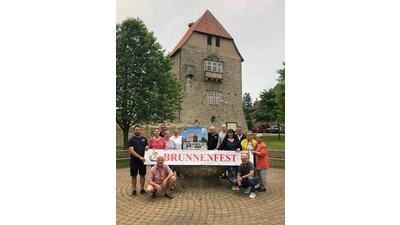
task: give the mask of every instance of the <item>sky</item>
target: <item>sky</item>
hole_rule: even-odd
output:
[[[194,22],[202,16],[207,9],[209,10],[233,38],[238,49],[244,59],[242,66],[242,97],[245,92],[249,92],[253,102],[258,98],[261,92],[274,87],[277,83],[276,79],[280,76],[275,71],[283,68],[282,62],[285,61],[285,1],[277,0],[255,0],[251,1],[243,0],[207,0],[201,1],[173,0],[169,1],[143,0],[117,0],[116,5],[116,23],[120,23],[129,17],[136,18],[143,20],[148,29],[152,31],[166,53],[170,53],[184,35],[188,29],[188,23]]]

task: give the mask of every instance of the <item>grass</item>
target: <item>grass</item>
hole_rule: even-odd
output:
[[[273,168],[285,168],[285,160],[276,160],[270,159],[270,166]],[[130,165],[130,159],[122,160],[116,160],[116,168],[122,168],[129,167]]]
[[[285,160],[278,160],[270,159],[270,167],[273,168],[281,168],[285,169]]]
[[[116,168],[122,168],[129,167],[130,165],[130,159],[124,159],[122,160],[116,160]]]
[[[267,149],[280,150],[285,150],[285,135],[281,135],[280,138],[280,140],[278,135],[265,135],[264,133],[264,142],[266,143],[267,147]],[[253,139],[256,139],[256,134],[253,134]]]
[[[125,149],[121,146],[117,146],[116,149],[117,150],[123,150]]]

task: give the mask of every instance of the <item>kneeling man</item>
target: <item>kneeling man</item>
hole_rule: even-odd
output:
[[[256,197],[255,190],[256,192],[255,187],[258,183],[258,178],[254,175],[255,167],[253,163],[249,161],[249,157],[247,153],[243,153],[245,154],[241,154],[241,159],[242,163],[240,165],[238,169],[237,179],[234,180],[232,184],[233,185],[245,188],[248,188],[243,192],[247,194],[251,192],[249,198],[254,198]]]
[[[162,189],[165,189],[165,192],[164,196],[170,199],[172,199],[173,198],[170,193],[172,187],[173,187],[176,182],[176,176],[175,178],[173,171],[167,166],[169,165],[164,165],[164,160],[165,160],[163,155],[158,155],[156,158],[157,164],[153,166],[150,170],[148,178],[148,184],[149,184],[146,189],[148,196],[151,192],[152,194],[152,198],[156,198],[156,193],[162,192]]]

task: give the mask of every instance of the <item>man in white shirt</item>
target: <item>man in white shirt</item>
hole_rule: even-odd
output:
[[[221,144],[226,135],[226,133],[227,129],[226,124],[222,124],[221,129],[223,130],[219,133],[218,137],[218,141],[217,148],[218,150],[218,148]]]

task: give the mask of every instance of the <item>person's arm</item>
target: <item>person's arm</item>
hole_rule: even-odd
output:
[[[257,155],[261,157],[265,157],[267,154],[267,150],[265,145],[263,145],[260,149],[260,150],[256,152]]]
[[[166,185],[169,180],[174,174],[172,170],[168,167],[168,171],[169,173],[167,177],[163,180],[162,185],[163,188],[166,188]]]
[[[134,151],[134,147],[132,146],[128,148],[130,149],[129,150],[130,154],[144,162],[145,162],[145,158],[141,156],[136,152]]]
[[[242,181],[242,178],[241,173],[242,175],[241,171],[238,171],[237,177],[238,185],[238,186],[242,186],[242,182],[241,184]]]
[[[233,140],[235,140],[236,150],[237,152],[241,150],[240,142],[238,138],[237,137]]]
[[[215,148],[219,149],[220,146],[223,140],[223,138],[222,140],[219,133],[217,134],[218,136],[217,147]]]
[[[163,139],[163,149],[166,149],[166,142],[164,138]]]
[[[222,141],[220,145],[219,144],[218,150],[224,150],[225,148],[225,142],[226,144],[225,139],[223,140]],[[226,139],[226,140],[227,140],[228,139]]]
[[[158,184],[157,184],[153,181],[154,177],[154,171],[152,170],[150,170],[150,173],[148,177],[148,184],[153,186],[153,187],[157,189],[157,192],[161,192],[162,191],[162,187]]]
[[[150,138],[149,141],[148,145],[149,147],[150,148],[154,149],[153,142],[153,138]]]
[[[250,176],[254,176],[254,170],[250,170],[248,174],[245,175],[241,178],[245,179],[243,178],[248,178]]]

